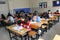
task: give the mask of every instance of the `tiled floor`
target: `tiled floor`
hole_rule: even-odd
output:
[[[58,23],[45,33],[44,34],[43,36],[38,39],[40,40],[53,40],[53,39],[55,35],[56,34],[60,34],[60,22]],[[1,29],[0,27],[0,40],[9,40],[9,35],[7,31],[2,27]]]

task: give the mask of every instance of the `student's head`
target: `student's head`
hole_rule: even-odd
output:
[[[1,14],[1,18],[6,19],[4,15],[5,14]]]
[[[8,13],[7,17],[12,16],[12,14]]]
[[[30,22],[30,20],[27,16],[24,21],[24,22],[26,25],[29,20]]]
[[[48,10],[48,13],[51,13],[51,10]]]
[[[37,14],[38,13],[33,13],[33,16],[36,16]]]
[[[59,10],[56,10],[56,12],[59,12]]]
[[[20,20],[16,22],[18,23],[16,24],[21,25],[22,21]]]
[[[1,16],[4,16],[4,14],[1,14]]]

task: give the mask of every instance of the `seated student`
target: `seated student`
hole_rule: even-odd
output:
[[[31,20],[31,19],[33,15],[33,13],[29,13],[28,16],[30,20]]]
[[[15,18],[14,16],[15,22],[21,20],[21,16],[18,14],[16,14]]]
[[[21,26],[22,21],[20,19],[18,22],[17,20],[17,25],[20,26]]]
[[[53,14],[59,14],[59,10],[55,10],[57,11]]]
[[[7,23],[9,24],[13,24],[14,23],[14,19],[12,15],[9,14],[8,16]]]
[[[53,17],[54,16],[52,12],[50,11],[52,10],[48,10],[49,17]]]
[[[30,23],[30,21],[28,17],[26,17],[26,18],[22,23],[24,28],[28,28],[28,30],[31,30]]]
[[[4,20],[7,18],[3,15],[5,14],[1,14],[1,19],[5,19]]]
[[[5,23],[4,19],[0,18],[0,25],[2,26],[6,26],[6,21]]]
[[[11,15],[13,18],[12,14],[11,13],[10,15],[10,11],[7,16],[7,19],[9,15],[10,16]]]
[[[36,14],[38,13],[33,13],[33,16],[31,20],[33,22],[40,22],[40,17]]]
[[[44,12],[41,17],[42,18],[48,19],[49,18],[49,14],[46,12]]]

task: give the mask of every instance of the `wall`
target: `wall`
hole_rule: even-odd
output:
[[[9,0],[9,5],[10,11],[13,15],[13,9],[24,8],[29,8],[29,0]]]
[[[32,2],[30,1],[31,12],[33,12],[34,10],[37,10],[39,13],[44,12],[50,9],[52,12],[55,12],[57,9],[60,10],[60,7],[54,7],[52,6],[52,1],[54,1],[54,0],[32,0]],[[47,2],[47,8],[43,8],[41,9],[39,8],[39,4],[40,2]],[[33,3],[33,4],[32,3]],[[31,4],[32,4],[32,5]]]
[[[5,1],[5,4],[0,4],[0,17],[2,13],[3,15],[4,13],[5,17],[8,12],[7,0],[0,0],[1,1]]]

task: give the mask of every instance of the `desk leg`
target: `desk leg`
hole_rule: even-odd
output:
[[[29,40],[29,35],[27,39]]]
[[[23,40],[23,37],[21,35],[21,40]]]
[[[8,31],[9,33],[10,40],[12,40],[11,34],[10,31]]]
[[[59,21],[59,15],[58,17],[58,23]]]

